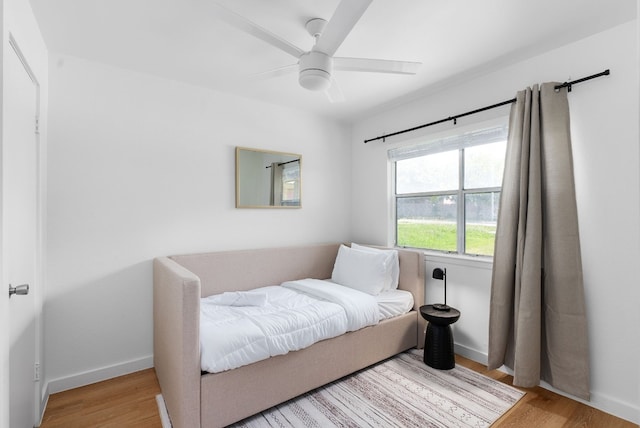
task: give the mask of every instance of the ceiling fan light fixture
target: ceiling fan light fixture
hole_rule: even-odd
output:
[[[311,51],[302,55],[299,60],[299,83],[303,88],[314,91],[319,91],[328,89],[331,84],[332,58],[321,52],[315,51]]]
[[[325,90],[329,87],[331,83],[331,79],[329,74],[322,70],[309,69],[300,72],[299,77],[299,83],[303,88],[314,91],[318,91]]]

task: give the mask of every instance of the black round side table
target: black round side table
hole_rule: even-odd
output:
[[[428,322],[425,338],[424,355],[424,361],[427,365],[436,369],[447,370],[455,367],[455,359],[453,343],[453,335],[450,325],[454,323],[459,319],[461,314],[457,309],[450,307],[447,311],[435,309],[433,305],[425,305],[420,307],[420,313]]]

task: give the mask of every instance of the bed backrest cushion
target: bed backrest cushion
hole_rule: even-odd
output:
[[[172,259],[198,276],[201,281],[201,293],[203,297],[228,291],[244,291],[263,286],[278,285],[286,281],[308,278],[329,279],[331,275],[340,243],[332,243],[295,247],[273,248],[216,252],[198,254],[171,256]]]
[[[280,284],[286,281],[308,278],[327,279],[331,277],[340,243],[332,243],[291,247],[228,251],[186,255],[180,255],[169,257],[199,277],[201,281],[201,297],[222,293],[226,291],[244,291],[263,286]],[[425,270],[423,254],[417,251],[398,249],[400,271],[398,288],[412,292],[414,296],[414,309],[418,309],[424,302]]]

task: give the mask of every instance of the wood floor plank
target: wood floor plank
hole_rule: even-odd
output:
[[[133,427],[156,428],[161,427],[155,396],[161,392],[154,369],[148,369],[120,377],[59,393],[50,396],[41,428]]]
[[[47,407],[41,428],[134,428],[160,428],[161,424],[155,398],[160,389],[154,369],[149,369],[84,387],[51,395]],[[531,427],[550,428],[639,428],[637,425],[539,387],[533,388],[519,388],[527,394],[508,412],[494,424],[492,428],[527,428]],[[460,356],[456,356],[456,363],[504,383],[512,385],[513,377],[497,370],[489,371],[486,366]]]

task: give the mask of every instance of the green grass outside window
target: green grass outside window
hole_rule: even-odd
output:
[[[456,243],[456,223],[398,222],[398,245],[408,247],[439,250],[442,251],[457,252]],[[492,256],[494,251],[494,245],[496,225],[467,224],[466,229],[466,254],[484,255]]]

